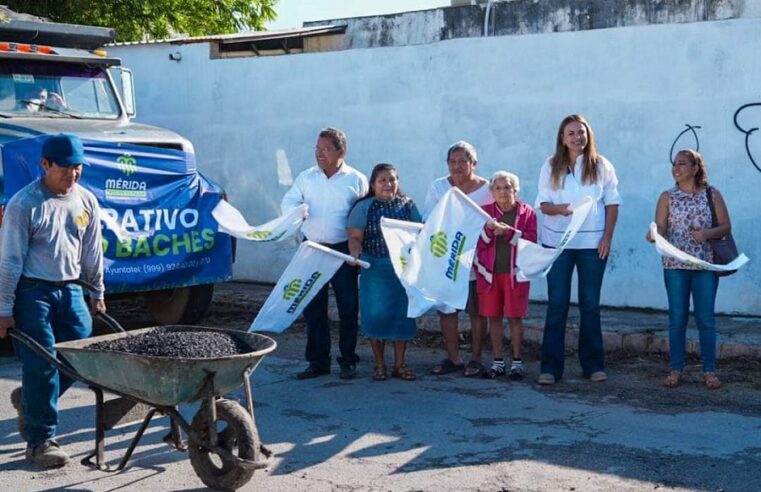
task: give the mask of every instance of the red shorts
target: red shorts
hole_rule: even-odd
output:
[[[494,273],[491,288],[487,291],[478,289],[479,309],[479,315],[487,317],[523,318],[527,315],[528,309],[528,302],[530,286],[530,282],[518,282],[515,280],[511,286],[511,277],[509,273]]]

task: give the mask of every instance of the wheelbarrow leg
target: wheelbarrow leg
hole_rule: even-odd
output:
[[[109,467],[104,464],[104,453],[105,427],[103,415],[103,406],[104,400],[103,395],[103,391],[98,388],[89,387],[95,394],[96,401],[95,410],[95,448],[93,452],[84,457],[81,461],[82,465],[93,467],[103,471],[108,471]],[[92,462],[92,457],[96,457],[96,463]]]
[[[254,368],[250,367],[244,371],[243,378],[243,385],[246,397],[247,404],[247,408],[252,420],[254,433],[256,434],[257,440],[260,444],[259,447],[260,452],[267,458],[271,457],[272,451],[262,444],[258,434],[258,428],[256,424],[253,395],[250,383],[250,378]]]
[[[102,471],[119,471],[123,469],[134,451],[138,443],[156,412],[157,408],[151,408],[147,413],[138,431],[132,440],[126,453],[115,468],[106,464],[104,459],[105,437],[105,429],[106,427],[103,392],[100,388],[91,387],[90,389],[95,393],[96,401],[95,444],[95,450],[81,460],[81,464],[95,468]],[[91,462],[93,457],[95,457],[95,463]]]
[[[152,408],[145,417],[140,427],[132,440],[128,449],[120,461],[119,464],[113,471],[121,471],[126,465],[152,419],[152,418],[158,410],[157,408]]]

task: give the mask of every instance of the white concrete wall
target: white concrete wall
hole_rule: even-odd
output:
[[[479,173],[487,177],[500,168],[516,172],[522,179],[522,197],[533,203],[540,166],[553,149],[557,126],[564,115],[579,111],[587,116],[597,135],[600,151],[616,165],[624,200],[603,289],[604,305],[666,308],[659,256],[644,238],[659,192],[671,186],[669,149],[686,124],[699,125],[700,150],[706,156],[711,182],[723,192],[730,209],[735,237],[752,262],[740,272],[720,282],[718,311],[761,315],[761,172],[752,166],[745,149],[745,135],[733,126],[734,111],[746,103],[761,103],[761,19],[736,20],[609,29],[568,33],[462,39],[425,45],[258,58],[209,60],[207,44],[125,46],[109,50],[135,70],[140,121],[174,129],[194,141],[200,170],[226,187],[232,201],[252,223],[261,223],[278,215],[278,204],[287,187],[279,183],[276,153],[285,153],[294,176],[313,164],[313,147],[318,129],[330,125],[345,129],[349,138],[348,162],[368,174],[374,163],[386,161],[398,165],[403,188],[420,204],[431,180],[446,173],[445,150],[458,138],[473,142],[479,150]],[[240,244],[235,272],[238,279],[275,281],[294,250],[294,242],[283,245]],[[761,127],[761,106],[747,108],[738,119],[745,128]],[[750,145],[761,165],[761,134],[751,134]],[[531,298],[546,299],[545,282],[534,282]],[[677,146],[694,146],[694,138],[685,134]],[[168,52],[181,51],[182,62],[169,61]]]

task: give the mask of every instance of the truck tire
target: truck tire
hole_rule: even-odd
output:
[[[189,287],[185,287],[147,292],[145,298],[147,306],[153,318],[157,323],[166,325],[179,324],[193,324],[205,315],[212,301],[214,284],[204,284]]]
[[[216,422],[219,445],[240,458],[247,460],[256,461],[258,457],[260,444],[251,417],[241,405],[234,401],[219,398],[216,402]],[[231,460],[223,458],[195,443],[191,442],[188,448],[191,464],[198,477],[209,487],[216,490],[236,490],[249,482],[253,475],[255,470],[241,465]],[[203,404],[191,423],[191,431],[199,439],[206,440],[209,432],[208,423],[208,408]]]

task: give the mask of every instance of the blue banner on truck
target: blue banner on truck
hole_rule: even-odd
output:
[[[85,167],[80,183],[96,195],[102,209],[105,280],[107,291],[113,293],[164,289],[225,281],[232,279],[232,245],[230,236],[217,231],[217,223],[210,214],[221,198],[221,189],[196,172],[195,155],[177,150],[83,139],[86,157],[90,165]],[[39,165],[44,136],[5,143],[2,148],[6,201],[19,190],[44,173]]]

